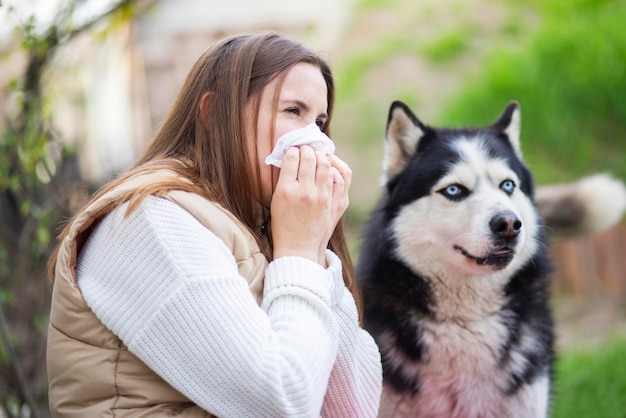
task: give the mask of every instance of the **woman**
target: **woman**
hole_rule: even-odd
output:
[[[169,115],[136,165],[125,175],[105,187],[66,225],[49,265],[54,284],[47,353],[51,411],[58,417],[113,416],[182,416],[186,417],[375,416],[378,410],[382,375],[379,352],[372,338],[359,326],[356,302],[358,298],[340,220],[347,206],[351,174],[349,167],[337,157],[305,145],[286,149],[281,169],[263,163],[279,137],[315,122],[327,134],[334,102],[334,84],[328,64],[301,45],[273,34],[230,37],[207,51],[193,67]]]

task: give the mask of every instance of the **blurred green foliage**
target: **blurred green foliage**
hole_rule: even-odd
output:
[[[451,31],[440,34],[433,40],[421,47],[420,51],[427,59],[433,62],[445,62],[455,58],[468,49],[468,40],[471,33],[470,27],[466,26]]]
[[[560,0],[536,1],[532,2],[541,13],[541,23],[534,33],[527,37],[515,48],[502,47],[494,50],[484,65],[484,70],[467,83],[441,112],[443,124],[463,124],[473,120],[478,124],[491,122],[510,99],[518,100],[522,109],[522,149],[539,182],[565,181],[597,171],[607,171],[621,178],[626,178],[626,36],[624,30],[626,19],[626,1],[599,1],[579,0],[574,2]]]

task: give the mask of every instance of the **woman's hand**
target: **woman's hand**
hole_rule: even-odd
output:
[[[321,256],[324,256],[330,238],[336,226],[348,207],[349,203],[349,192],[352,176],[352,172],[347,163],[346,163],[334,154],[325,155],[329,160],[331,164],[333,175],[333,183],[332,202],[331,215],[333,222],[333,226],[325,241],[324,245],[320,248]]]
[[[332,233],[348,204],[348,191],[351,178],[351,172],[347,165],[337,157],[331,157],[315,151],[310,146],[303,146],[299,148],[292,147],[286,152],[270,208],[272,216],[272,232],[274,244],[274,258],[290,255],[306,257],[323,265],[325,264],[325,249]]]

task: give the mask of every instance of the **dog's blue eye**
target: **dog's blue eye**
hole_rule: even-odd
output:
[[[457,185],[451,185],[445,188],[446,193],[450,196],[456,196],[460,194],[461,192],[461,190],[459,186]]]
[[[510,195],[514,192],[516,186],[514,182],[511,180],[504,180],[499,186],[501,190]]]
[[[440,190],[439,189],[439,193],[450,200],[457,201],[461,200],[466,197],[469,193],[468,189],[461,185],[457,184],[451,184]]]

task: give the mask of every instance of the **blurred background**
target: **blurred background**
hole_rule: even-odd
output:
[[[384,131],[390,102],[398,98],[408,103],[425,124],[480,125],[493,122],[511,99],[519,100],[522,110],[522,149],[539,185],[572,181],[601,171],[626,181],[626,0],[321,0],[306,2],[275,0],[12,0],[0,0],[0,417],[48,417],[45,347],[51,285],[46,278],[46,261],[61,225],[99,186],[131,166],[167,112],[193,63],[209,45],[222,37],[243,32],[274,31],[300,41],[327,58],[336,73],[338,93],[332,135],[343,158],[351,165],[354,175],[348,221],[353,258],[358,259],[361,227],[378,197]],[[554,306],[557,321],[558,357],[553,417],[626,417],[626,221],[596,234],[552,243]]]

